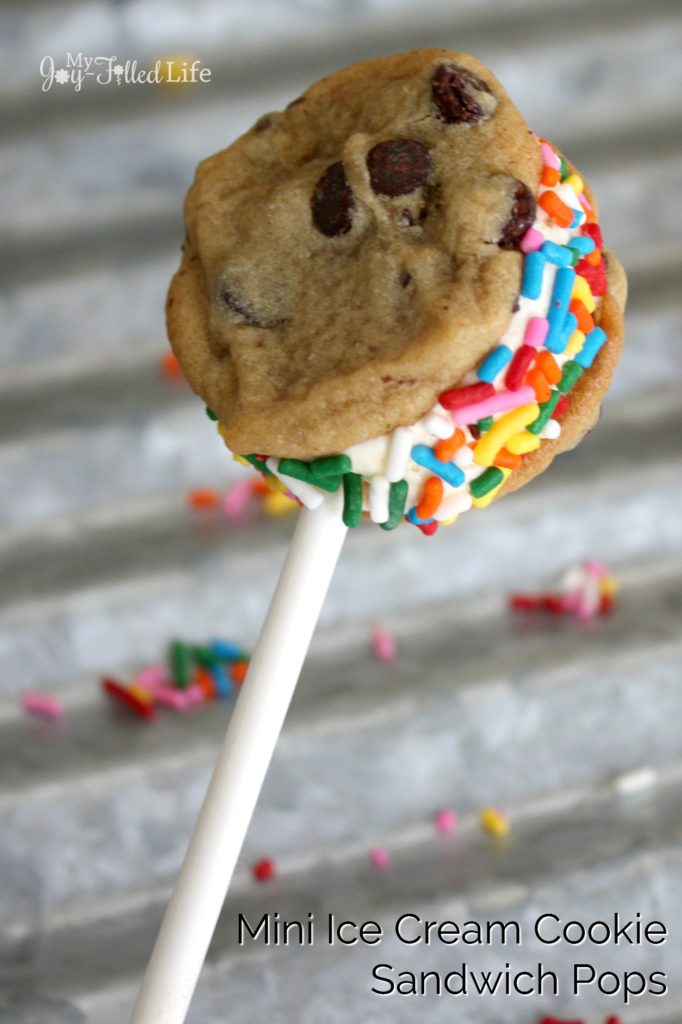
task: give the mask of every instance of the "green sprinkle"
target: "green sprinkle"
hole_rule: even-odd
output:
[[[387,530],[393,530],[399,525],[402,519],[407,501],[408,487],[408,482],[404,479],[391,484],[389,495],[389,516],[386,522],[380,524],[382,529]]]
[[[339,455],[323,457],[317,459],[310,463],[310,468],[314,480],[327,477],[335,477],[342,476],[347,473],[351,472],[352,468],[351,458],[344,454]]]
[[[218,417],[207,405],[205,408],[205,412],[208,418],[212,421],[217,422]]]
[[[343,518],[343,522],[350,528],[354,527],[360,523],[362,516],[362,475],[351,472],[346,472],[343,477],[343,491],[344,495]]]
[[[569,250],[571,255],[570,262],[570,267],[575,267],[578,261],[582,258],[582,254],[576,248],[569,246]]]
[[[562,181],[569,176],[570,172],[568,168],[567,164],[563,156],[560,156],[560,175]]]
[[[196,664],[203,668],[210,669],[214,668],[218,661],[216,657],[209,649],[199,646],[192,646],[190,650],[192,658]]]
[[[561,379],[557,386],[560,392],[565,393],[570,391],[583,374],[584,370],[576,361],[570,360],[564,365]]]
[[[302,460],[285,458],[279,460],[278,473],[284,474],[307,483],[313,482],[309,463]]]
[[[174,641],[171,645],[170,654],[171,672],[175,686],[182,689],[186,689],[190,681],[190,674],[191,652],[189,647],[185,644],[179,641]]]
[[[471,481],[470,488],[473,497],[478,498],[483,497],[504,481],[504,474],[499,467],[492,466],[487,469],[478,477]]]
[[[540,404],[540,412],[537,418],[526,429],[532,433],[539,434],[551,417],[561,397],[560,391],[554,391],[548,401]]]
[[[273,475],[264,462],[260,460],[253,454],[246,454],[241,456],[243,458],[251,464],[254,468],[258,470],[266,476],[271,476]]]
[[[477,426],[482,434],[488,431],[492,427],[494,420],[493,416],[489,416],[484,418],[477,421]]]

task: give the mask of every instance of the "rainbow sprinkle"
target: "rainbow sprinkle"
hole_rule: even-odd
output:
[[[388,531],[405,519],[429,536],[441,525],[450,525],[467,509],[487,507],[528,453],[561,435],[560,417],[568,409],[568,394],[595,360],[608,337],[593,319],[599,297],[606,293],[606,267],[601,253],[603,240],[580,179],[546,140],[538,139],[543,162],[535,220],[520,242],[523,265],[519,300],[504,335],[459,385],[442,393],[436,406],[414,425],[354,446],[343,453],[311,460],[276,458],[254,453],[235,457],[250,464],[309,508],[319,507],[327,493],[343,490],[345,524],[353,528],[366,516]]]

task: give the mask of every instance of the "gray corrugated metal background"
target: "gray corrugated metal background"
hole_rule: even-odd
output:
[[[620,1008],[616,1000],[388,1000],[369,995],[368,966],[379,959],[415,969],[442,969],[464,959],[449,947],[356,952],[234,949],[234,911],[362,915],[388,922],[407,909],[442,918],[507,914],[526,923],[545,909],[586,919],[615,910],[663,918],[672,933],[665,947],[598,953],[600,968],[667,970],[672,994],[665,999],[641,998],[622,1013],[623,1022],[678,1021],[682,1015],[681,768],[682,460],[680,450],[682,207],[677,176],[682,169],[682,9],[678,1],[430,0],[331,0],[78,3],[5,3],[0,19],[3,216],[0,377],[0,1020],[4,1024],[119,1024],[126,1019],[230,709],[216,704],[186,719],[165,715],[149,728],[111,712],[96,691],[97,673],[125,674],[159,656],[173,634],[200,641],[217,632],[253,643],[284,553],[292,522],[267,520],[243,530],[200,530],[184,504],[189,486],[223,486],[242,472],[224,454],[198,400],[159,376],[164,289],[178,258],[181,201],[197,160],[226,144],[262,112],[282,106],[315,77],[353,60],[424,44],[469,49],[494,68],[535,130],[557,141],[586,173],[600,200],[605,235],[631,273],[627,348],[598,430],[533,486],[429,541],[407,528],[390,537],[362,527],[349,537],[315,644],[250,833],[236,881],[191,1013],[191,1023],[391,1021],[527,1022],[545,1010],[600,1018]],[[614,619],[591,627],[519,624],[506,616],[503,596],[512,587],[537,588],[566,564],[591,555],[606,560],[623,582],[622,602]],[[196,55],[213,70],[213,84],[184,90],[91,85],[40,90],[39,61],[77,51],[147,61],[173,53]],[[26,720],[16,696],[29,687],[51,689],[66,700],[67,716],[60,726]],[[376,665],[367,654],[368,630],[379,609],[398,635],[401,658],[391,667]],[[477,829],[476,812],[483,803],[507,807],[515,825],[505,850],[493,849]],[[657,769],[657,783],[638,797],[624,798],[613,780],[645,764]],[[436,838],[429,818],[443,804],[457,807],[463,822],[456,840]],[[252,859],[266,854],[278,861],[279,880],[258,889],[247,872]],[[394,851],[391,869],[380,877],[368,867],[368,851],[377,843]],[[500,967],[512,953],[500,949],[465,952],[472,966]],[[512,956],[518,968],[539,957],[529,944]],[[546,966],[562,964],[562,953],[544,950]]]

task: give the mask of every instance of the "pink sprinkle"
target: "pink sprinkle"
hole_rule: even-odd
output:
[[[545,341],[549,328],[549,323],[546,318],[538,317],[533,317],[528,322],[524,337],[524,344],[537,349],[541,348]]]
[[[384,870],[389,866],[391,858],[389,851],[387,849],[379,847],[372,850],[370,854],[370,858],[373,865],[378,869]]]
[[[252,496],[252,478],[249,477],[238,481],[231,485],[223,496],[222,506],[225,517],[230,521],[238,521],[243,520],[247,512]]]
[[[58,697],[52,695],[31,691],[23,694],[21,698],[21,702],[24,709],[31,713],[49,719],[56,720],[64,717],[64,708],[63,701]]]
[[[466,406],[453,410],[451,414],[455,425],[465,425],[499,412],[507,411],[535,401],[535,392],[530,386],[526,385],[515,391],[502,391],[478,403]]]
[[[579,201],[585,210],[591,211],[592,207],[584,193],[581,193],[578,197]]]
[[[445,835],[453,833],[457,827],[458,819],[455,811],[451,809],[441,809],[435,816],[435,825],[438,832]]]
[[[546,143],[541,143],[541,149],[544,165],[560,170],[561,166],[560,161],[552,149],[551,146]]]
[[[205,699],[200,686],[194,684],[185,690],[180,689],[170,685],[163,685],[158,687],[154,695],[158,704],[179,712],[184,712],[189,710]]]
[[[530,227],[526,232],[521,240],[520,245],[521,251],[527,254],[531,252],[539,250],[544,242],[544,237],[541,232]]]
[[[604,563],[596,560],[588,560],[583,565],[584,571],[589,575],[597,579],[601,579],[609,573]]]
[[[168,684],[168,674],[163,665],[154,665],[141,670],[135,677],[134,683],[147,690],[154,696],[157,689]]]
[[[383,663],[389,663],[396,659],[397,647],[394,637],[386,627],[379,625],[373,626],[371,641],[372,651],[376,659]]]

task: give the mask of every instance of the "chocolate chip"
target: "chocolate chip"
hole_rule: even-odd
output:
[[[498,243],[499,247],[505,250],[514,250],[519,248],[520,241],[535,219],[536,203],[531,190],[523,183],[518,181],[512,193],[512,205],[508,219],[504,226]]]
[[[399,279],[401,287],[404,288],[408,287],[412,280],[412,274],[408,271],[402,271]]]
[[[473,439],[479,439],[481,435],[481,428],[476,423],[467,425],[470,433],[471,433]]]
[[[268,327],[273,325],[256,315],[252,309],[244,303],[242,299],[236,295],[232,289],[224,285],[220,291],[219,296],[221,301],[247,324],[251,326],[260,327]]]
[[[352,222],[352,214],[355,204],[354,195],[348,183],[342,161],[329,166],[318,180],[311,199],[311,205],[313,222],[318,231],[329,237],[344,235],[350,230]]]
[[[393,139],[377,144],[368,152],[367,161],[371,187],[376,194],[387,197],[393,197],[413,192],[426,184],[431,164],[428,150],[421,144],[412,140]]]
[[[427,214],[427,210],[425,207],[420,209],[416,217],[410,209],[402,209],[400,216],[401,222],[406,226],[411,227],[416,225],[420,225],[426,220]]]
[[[432,79],[432,94],[440,119],[449,124],[476,124],[486,119],[489,115],[471,93],[472,89],[490,94],[491,90],[483,80],[460,66],[450,64],[438,66]]]
[[[520,300],[518,296],[517,297],[514,302],[511,309],[512,313],[515,313],[519,311],[520,307]]]

